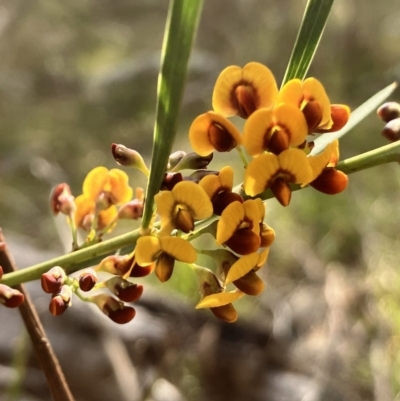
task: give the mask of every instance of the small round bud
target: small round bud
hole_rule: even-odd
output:
[[[53,295],[49,305],[49,309],[50,313],[54,316],[59,316],[65,312],[71,305],[72,291],[69,285],[63,285],[61,289],[58,293],[54,294]]]
[[[161,190],[172,190],[175,185],[179,182],[183,180],[183,177],[181,173],[179,172],[173,173],[165,173],[163,181],[161,185]]]
[[[58,293],[65,281],[66,277],[65,271],[59,266],[52,267],[47,273],[42,274],[41,279],[41,285],[44,292],[53,294],[54,293]]]
[[[143,172],[147,176],[149,175],[149,171],[142,157],[138,152],[123,145],[113,143],[111,147],[112,152],[113,156],[117,163],[123,166],[132,167],[137,169]]]
[[[133,219],[135,220],[141,218],[143,214],[143,211],[144,201],[139,199],[135,199],[122,205],[118,212],[118,218],[121,219]]]
[[[103,259],[100,263],[95,269],[97,272],[100,271],[106,272],[114,275],[123,276],[129,272],[135,260],[133,253],[129,255],[111,255]]]
[[[51,208],[52,212],[56,215],[59,213],[65,214],[65,215],[69,216],[75,211],[76,207],[74,202],[74,198],[71,193],[70,187],[65,182],[56,186],[53,191],[51,195]]]
[[[400,104],[395,102],[387,102],[380,106],[377,111],[377,114],[383,121],[388,122],[392,120],[396,119],[400,117]]]
[[[119,301],[107,294],[101,293],[90,298],[91,302],[95,303],[101,311],[113,321],[119,324],[123,324],[127,323],[132,320],[135,316],[136,312],[134,308],[127,306],[122,302]]]
[[[125,302],[134,302],[138,300],[141,296],[143,292],[143,286],[133,283],[129,282],[129,281],[117,276],[114,276],[106,281],[104,283],[109,290],[121,300]]]
[[[182,151],[176,151],[169,156],[167,168],[168,170],[172,169],[186,156],[186,152]]]
[[[382,132],[382,135],[387,139],[392,142],[398,141],[400,138],[400,118],[395,118],[388,122],[385,126]]]
[[[19,291],[8,286],[3,284],[0,284],[0,304],[1,304],[9,308],[14,308],[19,306],[23,303],[24,299],[24,295]]]
[[[94,269],[87,269],[81,273],[79,277],[79,287],[82,291],[86,292],[91,291],[96,284],[97,280],[97,275]]]

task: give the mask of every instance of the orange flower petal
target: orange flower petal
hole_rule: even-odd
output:
[[[138,239],[136,245],[135,252],[136,262],[141,266],[146,266],[150,265],[157,260],[162,251],[160,238],[153,236],[143,236]]]
[[[302,112],[295,105],[287,103],[283,103],[274,108],[273,112],[275,125],[280,126],[289,137],[289,146],[298,146],[302,144],[305,140],[308,132],[308,128],[306,120]]]
[[[239,201],[235,201],[227,206],[222,213],[217,225],[216,244],[220,245],[227,241],[231,237],[242,222],[245,216],[244,209],[242,205]]]
[[[83,194],[75,198],[75,202],[76,208],[74,217],[76,226],[78,227],[82,227],[83,219],[89,214],[93,214],[95,210],[95,202],[91,199],[86,196],[86,195]]]
[[[267,144],[272,134],[272,129],[274,125],[273,120],[273,111],[268,109],[263,108],[256,111],[248,118],[245,124],[243,134],[243,145],[249,155],[253,156],[257,156],[263,152],[266,148],[266,144]]]
[[[300,108],[302,102],[304,98],[302,85],[302,81],[299,79],[292,79],[283,86],[279,92],[277,100],[277,106],[281,103],[291,104],[299,108]]]
[[[190,211],[194,219],[203,219],[207,218],[211,216],[213,212],[213,207],[211,202],[207,194],[202,187],[195,183],[190,181],[182,181],[175,185],[172,191],[175,201],[178,204],[186,205]]]
[[[279,170],[279,164],[278,157],[271,153],[259,155],[256,159],[252,160],[246,169],[244,177],[244,190],[247,195],[251,196],[255,196],[261,193],[268,188],[272,179]]]
[[[261,199],[255,199],[257,200],[250,199],[248,200],[247,200],[243,203],[243,207],[245,215],[245,220],[247,221],[251,221],[252,228],[251,226],[251,228],[253,232],[257,235],[259,235],[260,229],[260,223],[263,213],[262,215],[261,209],[259,203],[260,202],[262,203]]]
[[[178,237],[165,236],[160,238],[160,243],[162,251],[173,257],[173,258],[182,262],[189,263],[193,263],[197,260],[197,255],[196,251],[192,245],[187,241],[182,238]]]
[[[228,151],[241,144],[242,142],[242,136],[236,127],[228,120],[221,115],[220,115],[211,111],[198,116],[193,122],[189,130],[189,140],[194,151],[201,156],[207,156],[215,150],[222,151]],[[217,142],[222,140],[222,143]]]
[[[242,70],[239,66],[232,66],[228,67],[222,71],[217,80],[214,88],[212,100],[213,109],[226,117],[237,115],[247,118],[254,110],[261,108],[271,108],[275,102],[278,92],[276,81],[271,71],[265,66],[256,62],[252,62],[245,65]],[[250,108],[240,104],[237,94],[237,88],[244,91],[248,101],[244,103],[252,103]]]
[[[129,185],[129,180],[128,176],[124,171],[117,169],[111,169],[108,174],[108,181],[104,187],[104,191],[111,192],[115,204],[122,204],[127,202],[131,200],[133,195],[133,189]]]
[[[196,305],[196,309],[207,308],[213,308],[229,304],[243,296],[243,293],[239,291],[234,291],[230,292],[223,292],[212,294],[206,296]]]
[[[333,153],[337,147],[337,141],[334,141],[328,145],[322,152],[315,156],[308,156],[308,160],[312,171],[312,181],[316,179],[327,166],[332,157]]]
[[[91,170],[87,175],[83,183],[83,194],[89,198],[96,202],[99,195],[103,190],[104,185],[107,181],[109,170],[105,167],[100,166]]]
[[[286,172],[292,175],[292,180],[288,181],[290,182],[300,184],[306,184],[310,182],[313,178],[312,171],[308,159],[306,155],[302,150],[298,149],[291,148],[279,154],[278,157],[280,168]]]
[[[262,253],[255,252],[251,254],[242,257],[232,265],[227,274],[225,280],[225,286],[239,279],[244,276],[248,273],[253,270],[258,270],[266,261],[268,254],[269,250],[267,247]]]
[[[307,100],[314,100],[318,102],[321,108],[322,116],[321,120],[319,124],[318,128],[328,129],[332,127],[333,122],[331,118],[331,114],[330,103],[329,99],[322,84],[318,80],[314,78],[308,78],[302,83],[304,98]]]
[[[109,225],[110,223],[116,219],[118,215],[118,211],[115,205],[111,205],[110,207],[106,209],[101,211],[98,216],[97,224],[97,228],[99,229],[103,229]],[[114,227],[116,223],[116,221],[115,222],[107,231],[108,232],[112,231]]]

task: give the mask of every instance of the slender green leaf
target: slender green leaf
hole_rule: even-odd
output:
[[[303,79],[307,72],[312,61],[323,32],[334,0],[309,0],[307,4],[300,29],[288,64],[282,84],[282,86],[288,81],[295,78]]]
[[[149,226],[152,218],[155,194],[159,191],[162,182],[176,134],[178,118],[183,95],[189,58],[202,9],[203,0],[171,0],[169,10],[164,38],[161,60],[161,67],[158,80],[158,86],[156,116],[151,168],[141,229],[146,230]]]
[[[397,83],[394,82],[377,93],[365,102],[355,110],[353,111],[347,124],[341,130],[334,132],[330,133],[322,134],[314,140],[314,147],[312,150],[311,155],[315,155],[319,153],[330,143],[334,140],[338,139],[346,134],[365,118],[369,114],[377,109],[393,92],[397,88]]]

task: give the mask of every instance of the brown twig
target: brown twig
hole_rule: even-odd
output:
[[[54,401],[75,401],[73,397],[60,366],[57,358],[49,341],[33,304],[28,293],[22,284],[14,287],[24,295],[25,300],[19,308],[21,315],[34,347],[35,351],[45,375]],[[0,231],[0,264],[6,274],[18,270],[7,246],[1,228]]]

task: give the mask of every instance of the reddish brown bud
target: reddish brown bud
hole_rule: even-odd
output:
[[[256,272],[251,271],[239,279],[234,281],[233,284],[240,290],[246,294],[254,296],[259,295],[263,290],[265,285],[262,279],[258,276]]]
[[[233,235],[225,244],[229,247],[235,252],[241,255],[246,255],[255,252],[259,249],[260,245],[260,236],[254,233],[251,229],[245,227],[236,231]]]
[[[222,152],[228,152],[235,148],[237,144],[235,140],[231,134],[226,128],[219,124],[214,122],[210,126],[208,132],[209,141],[217,151]]]
[[[232,323],[236,321],[238,317],[237,313],[233,305],[231,304],[227,304],[219,307],[210,308],[210,309],[215,316],[219,319],[224,321],[228,323]]]
[[[96,284],[97,282],[97,275],[94,269],[88,269],[80,273],[79,280],[79,286],[82,291],[86,292],[91,291]]]
[[[76,206],[75,208],[74,198],[71,193],[70,187],[65,182],[56,186],[53,191],[51,195],[51,208],[52,212],[56,215],[60,213],[70,216],[73,211],[74,213]]]
[[[302,110],[308,126],[309,132],[311,132],[317,128],[321,121],[322,117],[322,112],[320,104],[316,101],[311,100],[307,102],[305,106]]]
[[[288,206],[290,202],[291,196],[291,192],[290,185],[284,180],[280,177],[278,177],[278,178],[274,180],[270,188],[272,192],[278,201],[284,206]]]
[[[395,118],[388,122],[385,126],[382,132],[382,135],[387,139],[392,142],[398,141],[400,138],[400,118]]]
[[[135,220],[141,218],[143,213],[143,209],[144,201],[139,199],[133,199],[133,200],[122,205],[118,212],[118,218],[121,219],[133,219]]]
[[[66,285],[64,285],[58,293],[53,295],[49,305],[49,310],[51,314],[55,316],[59,316],[65,312],[71,304],[72,291],[70,287]]]
[[[283,151],[289,148],[289,138],[288,134],[284,131],[283,130],[279,130],[274,132],[274,133],[270,138],[267,146],[268,150],[277,155],[281,153]]]
[[[1,304],[9,308],[14,308],[19,306],[23,303],[24,299],[24,295],[19,291],[8,286],[3,284],[0,284],[0,304]]]
[[[146,266],[141,266],[135,261],[130,272],[130,277],[144,277],[150,274],[152,271],[154,267],[154,264],[153,264]]]
[[[164,178],[160,189],[163,190],[172,190],[177,183],[183,180],[183,175],[179,172],[175,172],[171,173],[165,173]]]
[[[116,255],[112,255],[107,257],[103,259],[100,263],[95,269],[97,272],[100,271],[107,272],[114,275],[123,276],[129,272],[134,262],[134,253],[129,255],[122,255],[124,256]]]
[[[174,168],[174,171],[177,171],[187,169],[197,170],[200,169],[205,169],[213,159],[213,153],[208,154],[210,155],[205,156],[201,156],[194,152],[192,152],[185,155]]]
[[[108,295],[109,294],[98,294],[92,297],[91,296],[91,301],[96,304],[103,313],[116,323],[120,324],[124,324],[132,320],[136,313],[135,309],[131,307],[127,306],[123,303]]]
[[[148,175],[149,171],[141,155],[137,151],[130,149],[123,145],[113,143],[111,147],[112,154],[117,163],[121,165],[126,166],[133,167],[141,171],[146,175]]]
[[[125,302],[134,302],[138,300],[141,296],[143,292],[143,286],[138,284],[132,283],[118,276],[115,276],[105,282],[106,287],[115,295],[121,300]]]
[[[378,108],[377,113],[377,114],[383,121],[388,122],[392,120],[396,119],[400,117],[400,104],[395,102],[386,102]]]
[[[218,193],[212,198],[213,210],[214,214],[219,215],[221,215],[224,209],[231,203],[235,201],[239,201],[240,203],[244,202],[243,198],[238,194],[230,191],[223,191]]]
[[[242,118],[246,119],[257,109],[255,96],[254,91],[252,87],[247,85],[238,85],[235,89],[233,96],[234,102],[237,102],[238,114]]]
[[[41,285],[44,292],[53,294],[59,292],[67,277],[64,270],[60,266],[56,266],[52,268],[46,273],[42,274],[41,279]]]
[[[333,195],[341,192],[347,187],[348,179],[347,175],[342,172],[331,167],[329,167],[324,169],[320,175],[309,185],[323,193]]]
[[[4,273],[2,266],[0,266],[0,279],[1,279]]]

